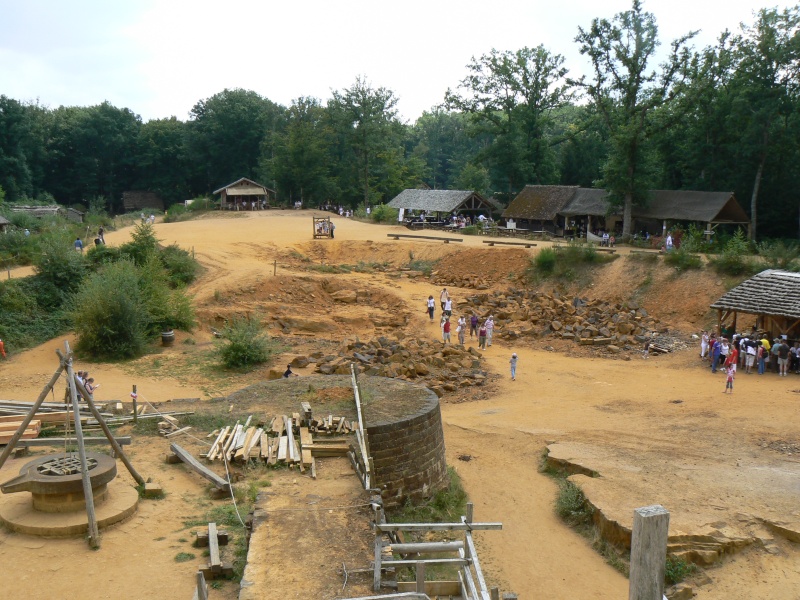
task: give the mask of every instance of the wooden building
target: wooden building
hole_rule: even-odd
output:
[[[220,208],[224,210],[260,210],[268,208],[271,199],[274,200],[276,196],[275,191],[247,178],[240,178],[234,182],[214,191],[213,194],[220,194]]]
[[[770,340],[785,334],[792,340],[800,340],[800,273],[777,270],[765,270],[728,291],[711,306],[718,314],[718,334],[724,329],[734,332],[741,331],[749,333],[754,325],[759,332],[765,332]],[[742,318],[743,314],[751,318]]]
[[[9,230],[9,226],[11,225],[10,221],[1,215],[0,216],[0,233],[5,233]]]
[[[424,211],[427,215],[436,214],[437,218],[451,214],[465,214],[476,218],[481,214],[490,218],[495,208],[491,202],[475,191],[457,190],[406,189],[389,202],[388,206],[405,211]]]
[[[571,200],[579,188],[575,186],[556,186],[526,185],[524,189],[515,197],[501,215],[507,221],[511,219],[516,222],[516,226],[535,232],[545,232],[555,235],[564,235],[566,221],[562,212]]]
[[[149,191],[133,190],[123,192],[122,197],[123,205],[125,212],[132,212],[147,209],[155,209],[160,211],[164,211],[164,204],[163,200],[157,193]]]

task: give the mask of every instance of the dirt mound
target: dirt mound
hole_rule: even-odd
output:
[[[523,273],[530,263],[530,255],[527,251],[520,249],[495,249],[469,248],[456,253],[450,254],[441,258],[432,274],[432,281],[438,285],[455,285],[451,282],[458,280],[468,284],[473,280],[479,281],[484,284],[491,284],[513,279]]]

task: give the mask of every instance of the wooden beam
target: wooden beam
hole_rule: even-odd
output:
[[[55,437],[50,438],[40,438],[20,441],[18,445],[27,447],[52,446],[62,446],[77,441],[73,438]],[[106,437],[84,437],[84,445],[98,445],[110,443]],[[115,437],[115,441],[121,446],[131,444],[131,436]]]
[[[669,512],[660,505],[654,505],[635,509],[632,533],[629,586],[629,600],[662,600],[664,589],[664,578],[667,548],[669,521]]]
[[[440,531],[495,530],[502,530],[502,523],[471,523],[467,524],[463,522],[459,523],[383,523],[375,525],[376,530],[381,532],[398,531]]]
[[[177,444],[171,442],[170,447],[174,454],[180,458],[188,466],[197,473],[212,483],[219,489],[230,492],[230,486],[228,482],[207,468],[198,461],[189,453]]]

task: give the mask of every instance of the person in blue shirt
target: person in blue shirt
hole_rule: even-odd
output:
[[[83,252],[83,244],[80,238],[79,237],[74,241],[74,246],[77,251]]]

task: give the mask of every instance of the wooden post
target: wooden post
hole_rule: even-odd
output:
[[[273,275],[276,276],[277,272],[277,260],[274,260],[274,265],[273,263],[274,270]]]
[[[93,496],[82,431],[82,427],[76,389],[75,378],[72,367],[72,361],[69,343],[65,342],[67,361],[66,367],[70,394],[72,403],[76,438],[81,466],[83,490],[85,498],[88,523],[87,538],[90,546],[94,549],[99,548],[99,534],[94,505]]]
[[[66,364],[65,360],[62,358],[59,366],[49,381],[45,386],[29,412],[23,419],[17,430],[8,443],[0,456],[0,469],[4,464],[14,449],[19,440],[24,433],[39,408],[46,398],[52,388],[61,376]]]
[[[490,589],[491,600],[500,600],[499,588],[495,587],[494,587]]]
[[[669,513],[662,505],[654,505],[635,509],[634,514],[630,563],[629,594],[629,600],[662,600],[663,596],[669,521]]]
[[[137,385],[133,383],[132,388],[132,396],[133,406],[133,420],[134,424],[138,424],[138,418],[137,395]]]
[[[202,571],[198,571],[196,575],[196,590],[194,598],[198,600],[208,600],[208,590],[204,575]]]
[[[415,566],[416,576],[416,591],[419,593],[425,593],[425,563],[421,561],[417,561]]]

